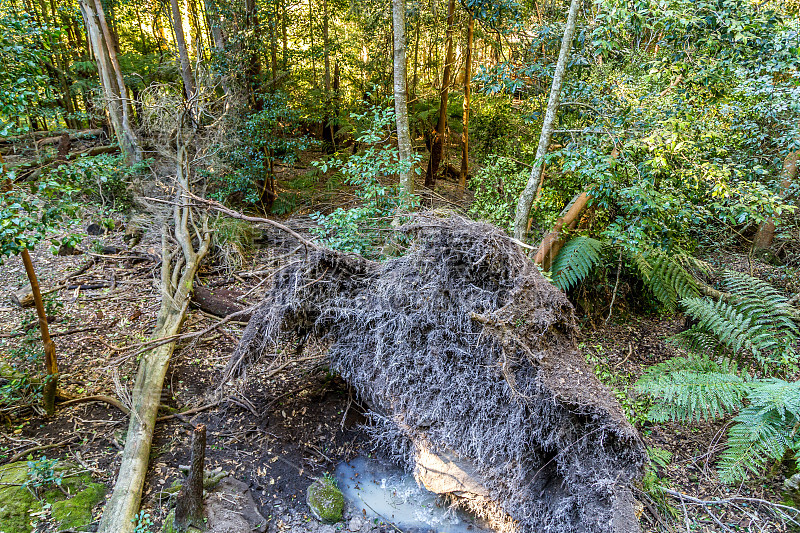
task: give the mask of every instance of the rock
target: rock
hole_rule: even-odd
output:
[[[360,532],[362,527],[363,521],[360,517],[356,516],[349,521],[348,528],[350,532],[356,533]]]
[[[46,485],[39,488],[41,500],[37,499],[29,488],[21,486],[30,479],[28,462],[22,461],[0,466],[0,530],[4,533],[31,533],[31,515],[42,511],[44,503],[50,504],[53,520],[56,524],[58,530],[82,530],[92,523],[92,509],[103,500],[107,489],[103,484],[92,483],[90,475],[71,476],[63,478],[61,486],[73,496],[68,499],[64,493],[52,485]],[[75,470],[75,466],[70,464],[57,464],[54,469],[56,474]]]
[[[332,525],[323,525],[319,528],[318,533],[336,533],[336,528]]]
[[[95,223],[90,223],[87,228],[87,234],[91,236],[97,236],[104,235],[108,231],[104,227],[100,225]]]
[[[344,498],[342,493],[336,486],[334,480],[326,477],[317,479],[308,487],[306,497],[307,503],[313,515],[322,522],[332,524],[341,521],[344,508]]]
[[[207,521],[207,533],[248,533],[252,532],[263,533],[267,527],[267,521],[260,513],[247,484],[229,476],[222,479],[206,497],[204,502]]]

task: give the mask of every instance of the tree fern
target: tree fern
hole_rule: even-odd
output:
[[[567,291],[585,278],[593,268],[600,262],[601,242],[590,237],[578,236],[570,240],[560,251],[553,263],[551,271],[553,283],[561,289]]]

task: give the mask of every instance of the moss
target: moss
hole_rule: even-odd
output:
[[[344,498],[341,492],[336,486],[335,481],[327,477],[315,480],[308,488],[307,493],[307,502],[314,516],[320,521],[331,524],[341,521],[344,508]]]
[[[62,483],[64,490],[75,495],[68,499],[62,491],[56,488],[49,488],[43,492],[41,501],[29,490],[21,485],[27,481],[29,469],[26,460],[0,466],[0,533],[30,533],[32,529],[31,516],[43,510],[43,502],[50,503],[53,519],[60,522],[60,529],[79,529],[86,526],[92,522],[92,508],[103,499],[107,488],[103,485],[91,482],[91,477],[87,474],[65,477]],[[75,468],[71,464],[60,464],[54,469],[58,472],[67,472]]]
[[[106,486],[99,483],[89,483],[84,489],[73,496],[72,498],[59,501],[52,504],[52,515],[54,520],[58,522],[61,529],[79,529],[83,528],[91,523],[93,518],[92,513],[94,506],[103,501],[106,491]]]

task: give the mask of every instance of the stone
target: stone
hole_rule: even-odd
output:
[[[102,226],[96,223],[90,223],[87,228],[87,234],[91,236],[97,236],[104,235],[107,230]]]
[[[95,506],[104,500],[107,489],[105,485],[98,483],[89,483],[85,489],[77,493],[72,498],[54,502],[51,507],[52,516],[58,523],[61,530],[69,529],[76,530],[83,528],[93,522],[92,510]]]
[[[333,525],[329,525],[325,524],[326,525],[323,525],[319,528],[318,533],[336,533],[336,529]]]
[[[263,533],[267,528],[267,521],[260,513],[247,484],[229,476],[219,481],[214,490],[208,493],[204,501],[204,511],[207,518],[207,533]]]
[[[315,480],[307,489],[306,498],[307,503],[313,515],[322,522],[329,524],[333,524],[342,520],[344,507],[344,497],[340,490],[337,488],[334,480],[326,477]]]
[[[362,527],[363,521],[360,517],[355,516],[349,521],[348,528],[350,532],[356,533],[360,532]]]

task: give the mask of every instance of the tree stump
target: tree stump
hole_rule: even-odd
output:
[[[203,483],[206,435],[206,429],[205,425],[200,425],[194,430],[192,442],[191,467],[187,481],[177,497],[174,526],[176,531],[185,532],[192,526],[204,530],[203,509]]]

